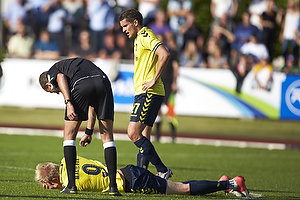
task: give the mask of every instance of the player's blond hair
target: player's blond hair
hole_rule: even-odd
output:
[[[42,183],[48,183],[52,182],[53,178],[59,176],[59,165],[49,162],[45,162],[47,163],[42,163],[37,165],[36,167],[35,174],[35,180]]]

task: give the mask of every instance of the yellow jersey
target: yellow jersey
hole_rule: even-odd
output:
[[[101,163],[102,162],[87,159],[79,156],[77,156],[75,170],[75,183],[78,191],[92,191],[105,192],[109,191],[109,179],[108,172],[106,166]],[[60,181],[64,187],[68,185],[68,179],[66,165],[64,157],[61,161],[60,167],[59,172],[60,170]],[[116,180],[118,189],[120,192],[124,192],[123,183],[123,181],[119,173],[117,172]]]
[[[264,66],[260,63],[258,63],[253,66],[253,70],[254,74],[256,74],[261,70],[265,68],[270,74],[273,72],[273,67],[269,64],[268,64],[265,66]]]
[[[137,34],[137,36],[134,41],[134,86],[135,94],[138,95],[146,92],[142,90],[142,84],[146,81],[150,81],[153,79],[157,69],[158,56],[154,53],[157,49],[162,43],[151,30],[144,26]],[[148,93],[165,96],[165,93],[163,83],[160,77],[155,85],[148,89]]]

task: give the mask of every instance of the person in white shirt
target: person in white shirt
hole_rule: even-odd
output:
[[[251,55],[254,59],[255,63],[259,62],[262,58],[264,58],[269,59],[269,55],[268,51],[266,47],[263,43],[258,42],[257,38],[255,35],[251,35],[250,38],[249,42],[246,43],[242,45],[241,49],[241,53],[245,55]]]
[[[287,9],[286,13],[282,26],[280,34],[281,47],[281,51],[284,57],[286,58],[289,52],[288,51],[289,47],[292,47],[292,53],[294,57],[297,57],[298,46],[295,40],[295,31],[296,33],[298,27],[300,14],[299,13],[299,1],[293,0],[288,0],[287,5]]]

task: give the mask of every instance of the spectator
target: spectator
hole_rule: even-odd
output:
[[[288,0],[287,3],[287,8],[285,16],[283,21],[281,30],[280,34],[281,48],[282,54],[285,58],[288,54],[289,47],[291,47],[293,56],[296,58],[297,56],[298,47],[295,38],[295,33],[297,30],[297,26],[298,28],[300,14],[299,13],[299,1],[297,0]]]
[[[211,17],[212,15],[213,19],[220,18],[225,14],[227,14],[228,17],[233,19],[235,16],[238,8],[238,4],[237,0],[211,0],[210,7]]]
[[[14,0],[9,2],[6,9],[5,10],[3,18],[4,22],[4,24],[8,30],[10,35],[12,35],[16,33],[17,31],[19,20],[25,24],[26,24],[27,18],[26,10],[22,3],[23,3],[23,0]]]
[[[300,18],[299,20],[298,27],[294,34],[296,43],[299,47],[299,55],[298,64],[300,67]]]
[[[214,37],[210,37],[206,40],[205,51],[203,57],[204,57],[206,62],[207,62],[207,59],[210,54],[212,54],[215,49],[216,49],[217,43],[216,39]]]
[[[67,12],[70,19],[69,20],[70,25],[71,29],[72,44],[78,43],[79,41],[78,42],[80,31],[80,30],[84,30],[87,29],[88,25],[88,22],[86,14],[86,5],[85,0],[63,0],[62,5],[63,7]]]
[[[163,104],[167,106],[168,109],[166,113],[167,119],[170,125],[171,131],[172,142],[174,143],[175,142],[176,134],[176,130],[178,126],[178,122],[176,118],[174,101],[175,95],[177,91],[177,80],[179,68],[178,56],[178,52],[175,41],[173,38],[173,36],[165,39],[170,55],[167,65],[164,71],[161,76],[163,83],[164,83],[165,95],[163,102]],[[155,121],[156,129],[156,140],[158,141],[160,140],[161,132],[162,114],[162,110],[160,109],[157,116]]]
[[[201,67],[206,67],[205,63],[200,52],[198,50],[196,44],[193,40],[189,40],[186,45],[183,51],[180,56],[180,66],[184,67],[195,68]]]
[[[235,29],[235,24],[233,20],[230,21],[228,18],[227,14],[223,14],[221,17],[216,20],[212,20],[214,21],[210,24],[210,30],[209,35],[211,36],[213,33],[212,32],[215,26],[219,26],[223,28],[229,30],[227,31],[233,32],[234,27]]]
[[[261,33],[257,27],[253,25],[250,24],[250,16],[248,12],[244,12],[242,15],[242,21],[238,23],[237,27],[233,30],[233,33],[235,38],[233,42],[231,44],[231,54],[230,52],[231,59],[235,60],[234,61],[238,59],[238,57],[237,56],[240,50],[240,49],[244,43],[248,42],[249,39],[251,35],[256,35],[258,39],[261,39]]]
[[[133,0],[115,0],[116,2],[116,6],[118,10],[118,8],[120,9],[117,13],[119,14],[123,11],[127,9],[135,7],[135,1]]]
[[[180,26],[179,31],[180,34],[183,35],[183,45],[182,49],[184,49],[185,45],[186,45],[187,41],[192,40],[196,42],[198,50],[201,51],[203,50],[203,46],[204,40],[202,29],[197,25],[195,20],[195,16],[194,12],[188,12],[187,16],[186,17],[186,22],[182,25]]]
[[[281,23],[280,22],[279,16],[277,10],[274,0],[268,0],[267,9],[262,13],[261,17],[260,22],[262,26],[262,43],[266,45],[271,60],[273,59],[274,45],[276,41],[277,37],[276,36],[277,24]]]
[[[207,64],[208,68],[221,69],[227,69],[229,68],[228,61],[226,57],[227,56],[222,55],[222,52],[220,47],[216,45],[214,51],[210,54],[208,56],[207,60]]]
[[[254,34],[255,35],[251,35],[249,39],[249,42],[245,43],[241,48],[241,53],[247,55],[249,55],[253,57],[255,63],[259,62],[262,58],[269,59],[269,56],[268,51],[265,45],[260,42],[256,41],[258,40],[256,35]]]
[[[216,45],[220,47],[223,56],[224,54],[229,63],[230,55],[230,44],[234,41],[235,37],[233,33],[227,29],[219,25],[214,25],[216,26],[212,27],[212,33],[211,37],[216,41]]]
[[[135,8],[136,6],[136,1],[134,0],[115,0],[116,5],[114,9],[115,15],[115,21],[114,30],[115,32],[119,32],[120,31],[120,27],[118,19],[119,14],[125,10],[132,8]]]
[[[266,58],[262,58],[258,63],[254,65],[253,69],[254,75],[254,79],[253,88],[262,89],[268,91],[270,91],[272,87],[272,77],[273,69],[271,64],[269,64]]]
[[[115,14],[113,8],[108,4],[107,0],[89,0],[87,6],[87,11],[89,19],[89,28],[91,31],[91,35],[92,41],[96,46],[97,53],[100,49],[104,48],[104,39],[107,32],[112,32],[112,31],[114,27]]]
[[[213,24],[218,23],[221,18],[225,16],[228,20],[229,27],[230,26],[232,26],[233,20],[236,15],[236,14],[238,7],[238,1],[236,0],[211,0],[210,6],[210,10],[212,18],[213,18]],[[232,31],[231,29],[230,31]]]
[[[138,9],[142,15],[144,19],[143,19],[145,27],[146,26],[149,26],[147,25],[153,22],[155,17],[155,13],[157,12],[160,1],[161,0],[137,0],[138,4]]]
[[[86,30],[82,30],[79,35],[79,39],[78,37],[79,43],[74,44],[69,54],[69,57],[80,57],[88,59],[92,61],[94,61],[97,56],[97,53],[95,45],[92,44],[90,40],[90,33]]]
[[[255,26],[261,31],[262,31],[263,27],[260,20],[263,13],[264,12],[266,11],[268,3],[269,0],[251,0],[251,2],[249,6],[248,7],[248,11],[250,14],[250,23]]]
[[[117,46],[116,47],[114,35],[115,34],[109,33],[107,34],[106,35],[104,41],[104,48],[100,49],[98,55],[101,59],[112,59],[117,60],[121,59],[121,52]]]
[[[42,10],[49,13],[49,19],[47,27],[48,32],[50,33],[50,37],[58,41],[60,53],[60,56],[65,56],[66,54],[66,46],[67,44],[65,36],[64,27],[68,20],[67,18],[67,14],[66,10],[63,9],[61,0],[53,0],[41,8],[43,9]]]
[[[133,45],[132,40],[129,40],[124,33],[120,32],[117,32],[116,37],[116,44],[117,46],[120,50],[121,54],[121,59],[132,60],[133,58]]]
[[[236,89],[235,89],[237,93],[241,93],[241,89],[243,84],[243,82],[248,73],[250,72],[252,68],[252,64],[251,62],[252,58],[250,58],[250,63],[249,60],[249,56],[248,56],[241,54],[239,57],[239,59],[233,70],[233,73],[236,78]]]
[[[30,23],[31,27],[34,32],[34,34],[36,37],[40,35],[40,31],[46,28],[48,23],[49,14],[46,12],[44,12],[42,8],[46,5],[52,1],[53,0],[27,0],[28,2],[28,7],[30,7],[30,12],[29,10],[30,16]]]
[[[191,11],[192,7],[192,1],[190,0],[169,0],[167,6],[167,13],[169,17],[169,20],[170,26],[174,35],[176,36],[176,44],[179,49],[181,49],[183,45],[183,35],[180,34],[179,31],[180,26],[184,24],[186,20],[186,15]]]
[[[42,30],[35,46],[34,57],[38,59],[42,59],[57,60],[60,58],[59,47],[58,42],[55,40],[51,39],[49,34],[47,30]]]
[[[172,37],[172,31],[170,26],[168,22],[167,21],[165,12],[162,10],[160,9],[156,11],[155,16],[155,21],[154,21],[148,25],[148,28],[152,30],[156,35],[162,35],[166,38],[168,38]]]
[[[299,74],[299,66],[295,64],[295,59],[293,55],[291,54],[289,54],[286,59],[286,60],[285,64],[286,63],[283,67],[281,71],[287,74]]]
[[[16,34],[12,36],[9,40],[7,45],[9,58],[10,57],[14,57],[23,58],[27,58],[25,59],[31,58],[34,41],[34,37],[31,36],[26,33],[26,28],[24,24],[19,22]]]

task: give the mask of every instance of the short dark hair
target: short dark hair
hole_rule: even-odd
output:
[[[121,21],[125,19],[126,19],[126,21],[130,22],[130,24],[131,22],[132,24],[135,19],[138,21],[139,25],[143,26],[143,17],[141,13],[137,10],[133,8],[132,9],[128,9],[122,12],[119,16],[119,21]]]
[[[47,76],[47,72],[49,71],[46,71],[42,73],[39,78],[39,82],[42,88],[45,90],[47,89],[46,83],[48,82]]]

